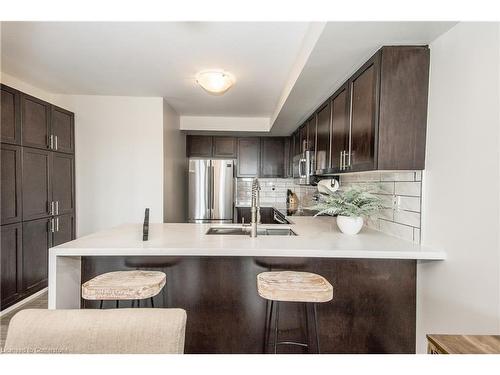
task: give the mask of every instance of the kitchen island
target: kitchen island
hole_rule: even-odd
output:
[[[292,217],[290,227],[298,236],[262,236],[255,238],[239,235],[206,235],[211,224],[150,224],[149,242],[142,242],[142,224],[129,224],[80,238],[49,250],[49,308],[97,308],[97,303],[80,300],[80,284],[99,274],[113,270],[144,269],[163,270],[167,275],[166,291],[155,298],[155,306],[178,307],[186,309],[188,315],[186,353],[262,353],[266,303],[257,294],[256,275],[267,270],[291,270],[315,272],[327,278],[335,289],[333,302],[318,305],[318,312],[322,351],[328,353],[415,353],[416,297],[416,261],[421,260],[445,260],[444,253],[395,238],[366,228],[357,236],[348,236],[339,232],[332,217]],[[299,304],[284,304],[280,316],[280,337],[300,341],[304,334],[303,307]],[[282,347],[283,352],[301,352],[302,348]]]

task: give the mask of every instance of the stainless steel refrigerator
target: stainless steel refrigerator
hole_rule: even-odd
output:
[[[208,159],[189,159],[189,194],[188,217],[189,222],[232,222],[233,218],[233,207],[234,199],[233,195],[234,183],[234,160]]]

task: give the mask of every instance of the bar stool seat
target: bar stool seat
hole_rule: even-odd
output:
[[[257,275],[257,282],[258,292],[261,297],[268,300],[290,302],[301,302],[318,303],[327,302],[333,299],[333,286],[323,277],[313,273],[306,272],[284,271],[278,271],[276,272],[264,272]]]
[[[152,271],[135,270],[131,271],[118,271],[101,274],[86,282],[82,286],[82,298],[89,300],[138,300],[151,298],[159,294],[166,283],[166,274],[159,271]]]

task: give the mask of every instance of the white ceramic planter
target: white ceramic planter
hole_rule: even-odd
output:
[[[362,217],[337,216],[337,224],[340,230],[344,233],[350,235],[356,235],[362,229],[364,221]]]

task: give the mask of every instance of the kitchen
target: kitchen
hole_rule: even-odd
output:
[[[500,252],[490,228],[499,222],[493,218],[484,230],[485,259],[478,264],[457,255],[464,246],[478,246],[464,230],[461,234],[455,195],[465,193],[458,181],[470,178],[448,158],[471,134],[453,133],[456,124],[468,121],[471,109],[464,105],[452,121],[443,117],[465,93],[451,89],[457,76],[469,73],[474,84],[498,97],[498,88],[469,71],[449,72],[452,55],[460,65],[469,55],[457,41],[489,36],[473,47],[491,76],[499,73],[491,49],[500,36],[498,24],[452,22],[390,23],[319,23],[182,24],[81,24],[40,22],[28,24],[2,22],[2,224],[2,318],[39,298],[46,298],[49,311],[86,311],[183,310],[187,315],[182,353],[380,353],[425,353],[430,345],[438,346],[439,333],[497,335],[497,318],[484,299],[499,299],[498,286],[490,283],[500,271],[494,261]],[[259,82],[257,96],[238,65],[223,71],[194,70],[190,79],[171,88],[172,92],[158,93],[154,71],[125,89],[116,74],[86,86],[86,79],[96,67],[76,62],[88,53],[103,59],[101,70],[111,69],[116,60],[103,49],[72,51],[71,44],[100,34],[104,41],[116,43],[138,33],[190,39],[203,52],[203,45],[227,31],[247,42],[252,54],[267,53],[278,60],[274,64],[254,61],[255,75],[268,68],[278,82]],[[360,187],[369,188],[377,207],[356,231],[340,222],[344,214],[315,216],[325,199]],[[100,277],[120,271],[164,276],[154,294],[135,298],[96,298]],[[324,295],[304,297],[306,288],[296,292],[301,296],[271,297],[274,282],[261,277],[285,277],[289,271],[302,280],[288,279],[286,288],[314,276]],[[69,73],[54,56],[45,53],[46,65],[34,68],[16,63],[42,57],[28,46],[34,41],[49,50],[59,45],[74,53],[63,57],[68,67],[75,63],[81,77],[59,80]],[[482,276],[488,286],[479,295],[475,288],[454,289],[470,280],[456,278],[463,265],[489,271]],[[471,299],[488,317],[481,322],[457,308],[456,322],[450,315],[447,293],[451,300]],[[491,124],[498,115],[498,103],[481,103],[485,123]],[[470,221],[484,214],[485,201],[469,211]],[[486,129],[492,155],[497,147],[493,126]],[[338,31],[357,31],[358,39],[346,41]],[[297,61],[302,61],[300,72],[288,77]],[[251,44],[266,34],[269,45]],[[177,56],[182,66],[194,56]],[[150,49],[155,40],[140,47],[157,57]],[[228,49],[227,56],[246,57]],[[492,177],[491,192],[499,185]],[[288,72],[277,73],[286,62]],[[260,109],[252,112],[244,101]],[[496,168],[500,161],[496,158],[489,167]],[[486,166],[473,165],[484,174]],[[222,81],[227,87],[210,87]],[[44,84],[42,74],[53,80]]]

